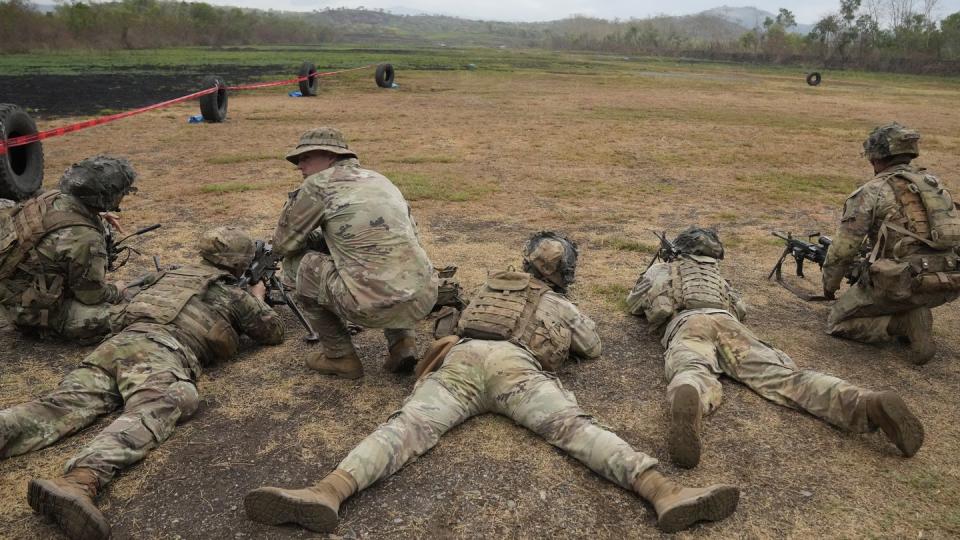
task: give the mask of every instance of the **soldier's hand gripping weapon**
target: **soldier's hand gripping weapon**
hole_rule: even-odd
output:
[[[276,275],[278,268],[278,258],[273,254],[271,245],[258,239],[255,243],[255,253],[253,261],[240,279],[239,286],[244,287],[258,283],[263,282],[267,289],[265,299],[268,305],[273,306],[283,304],[288,306],[301,324],[307,330],[307,335],[304,339],[309,342],[319,341],[319,337],[295,302],[289,297],[282,283]]]
[[[773,268],[768,275],[768,279],[774,279],[786,289],[802,299],[808,301],[820,301],[827,300],[826,296],[810,294],[784,281],[782,275],[782,265],[787,256],[793,256],[796,264],[796,275],[802,278],[805,277],[803,271],[804,262],[809,261],[817,264],[821,270],[826,259],[827,250],[832,243],[832,239],[817,232],[807,235],[809,242],[794,238],[791,233],[784,233],[772,230],[773,235],[784,240],[786,244],[784,251]],[[817,238],[817,243],[812,242],[813,238]]]
[[[130,238],[144,234],[160,228],[161,224],[157,223],[140,229],[130,234],[115,242],[113,239],[113,229],[108,225],[106,229],[105,237],[107,248],[108,262],[107,271],[114,271],[125,265],[129,260],[131,253],[142,254],[138,250],[132,247],[122,245]],[[121,260],[121,257],[125,252],[126,254]]]

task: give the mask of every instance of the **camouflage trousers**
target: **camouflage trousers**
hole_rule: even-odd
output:
[[[393,474],[410,461],[432,448],[444,433],[473,416],[486,413],[502,414],[545,438],[549,443],[562,449],[597,473],[628,490],[636,477],[657,463],[655,459],[633,449],[616,435],[600,426],[579,407],[574,396],[563,388],[555,376],[545,372],[527,351],[507,342],[468,340],[453,347],[439,370],[420,380],[401,409],[351,451],[338,467],[347,471],[356,479],[359,489],[364,489],[378,480]]]
[[[0,458],[15,456],[43,448],[88,426],[99,417],[122,407],[122,413],[67,463],[66,470],[81,467],[92,469],[103,487],[119,471],[143,459],[147,453],[168,438],[179,420],[189,418],[199,405],[194,376],[188,367],[195,358],[168,334],[125,331],[106,341],[84,359],[80,367],[70,372],[54,391],[36,400],[0,411]]]
[[[298,302],[305,304],[312,303],[325,308],[344,320],[368,328],[389,328],[393,329],[414,328],[416,323],[428,315],[436,300],[436,295],[417,295],[408,300],[398,301],[385,297],[379,302],[360,303],[348,288],[339,274],[331,256],[324,253],[312,251],[304,255],[297,270],[296,283]]]
[[[955,300],[959,294],[954,292],[946,292],[914,295],[904,300],[892,300],[881,291],[869,285],[857,283],[840,296],[832,307],[828,316],[828,334],[862,342],[881,342],[891,339],[887,329],[892,316],[919,309],[927,310]]]
[[[107,303],[91,305],[86,305],[71,299],[67,299],[48,309],[37,309],[27,308],[20,305],[7,305],[1,306],[10,322],[20,331],[45,337],[54,337],[66,340],[86,342],[95,342],[111,332],[111,322],[117,307]]]
[[[800,370],[786,354],[760,340],[744,325],[730,315],[722,313],[698,313],[689,315],[677,325],[669,339],[665,355],[665,369],[668,382],[667,398],[671,403],[678,386],[691,385],[699,390],[703,414],[709,414],[719,406],[722,398],[722,388],[718,379],[720,374],[725,374],[749,387],[763,397],[780,405],[807,412],[835,426],[854,432],[866,432],[874,429],[868,422],[863,398],[868,392],[841,379],[811,370]]]

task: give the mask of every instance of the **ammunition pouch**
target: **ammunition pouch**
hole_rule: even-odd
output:
[[[896,301],[904,300],[915,294],[954,292],[960,291],[960,258],[953,251],[943,253],[921,254],[910,255],[900,260],[882,259],[875,261],[869,268],[870,281],[873,287],[882,292],[889,298]]]
[[[908,299],[913,293],[912,283],[914,275],[911,267],[907,262],[897,261],[890,259],[881,259],[870,265],[869,270],[870,282],[874,289],[881,292],[888,298],[895,301],[902,301]]]

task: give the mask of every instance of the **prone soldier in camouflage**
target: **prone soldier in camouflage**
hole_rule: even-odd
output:
[[[680,233],[674,243],[681,256],[671,261],[654,264],[642,275],[626,299],[630,312],[646,318],[653,328],[662,330],[662,343],[665,348],[665,369],[668,382],[667,397],[671,407],[671,427],[669,450],[673,461],[681,467],[692,468],[699,463],[701,451],[701,419],[719,406],[723,394],[718,375],[725,374],[745,384],[764,398],[784,406],[805,411],[839,428],[858,433],[873,431],[879,427],[907,458],[915,454],[923,443],[923,427],[900,397],[892,392],[872,392],[820,372],[799,369],[788,355],[762,341],[742,323],[746,314],[746,305],[719,272],[719,260],[723,258],[723,247],[715,230],[690,227]]]
[[[658,461],[639,451],[600,425],[580,408],[573,394],[563,388],[553,373],[570,355],[596,359],[602,352],[595,324],[561,293],[573,281],[577,253],[575,245],[560,234],[546,232],[535,235],[524,247],[524,272],[507,271],[492,275],[463,313],[458,326],[459,335],[435,341],[416,370],[422,375],[405,405],[347,455],[333,472],[311,487],[297,490],[266,487],[249,492],[244,502],[248,516],[256,521],[274,525],[292,522],[317,532],[331,532],[337,527],[339,505],[350,496],[393,473],[434,446],[445,432],[471,417],[486,413],[502,414],[545,438],[612,482],[637,493],[654,505],[661,530],[672,531],[683,529],[697,521],[722,519],[734,511],[740,494],[735,486],[716,485],[701,489],[680,487],[653,469]]]
[[[109,283],[106,278],[108,259],[104,225],[98,213],[118,211],[120,202],[126,194],[137,191],[133,186],[136,174],[127,160],[100,155],[80,161],[69,168],[60,180],[58,190],[45,192],[15,207],[0,210],[0,308],[18,330],[44,337],[49,336],[72,340],[92,340],[110,333],[111,307],[123,301],[123,282]]]
[[[858,282],[845,292],[832,307],[828,319],[828,334],[865,342],[879,342],[895,338],[910,345],[909,359],[916,364],[925,364],[936,354],[936,347],[932,337],[932,308],[954,300],[960,295],[960,260],[957,249],[960,244],[960,214],[949,192],[937,177],[910,162],[919,155],[919,133],[896,123],[875,128],[863,144],[864,152],[875,172],[875,177],[852,193],[846,201],[838,230],[828,251],[823,269],[823,287],[825,296],[833,298],[844,276],[856,265],[860,266]],[[867,261],[857,262],[858,254],[864,242],[873,249]]]
[[[296,286],[296,299],[319,336],[323,351],[307,357],[307,366],[324,374],[354,379],[363,376],[363,368],[351,341],[345,322],[369,328],[383,328],[390,354],[384,368],[393,372],[410,371],[416,362],[415,323],[430,313],[437,298],[438,278],[419,240],[417,227],[407,203],[398,189],[385,176],[360,167],[356,154],[348,146],[339,130],[323,127],[304,132],[297,147],[286,156],[303,173],[304,183],[291,196],[283,210],[272,242],[274,253],[283,258],[284,283]]]
[[[282,320],[261,300],[265,290],[261,283],[247,292],[233,285],[249,264],[254,252],[252,239],[236,228],[218,228],[203,234],[199,247],[202,263],[156,273],[131,300],[117,325],[126,328],[100,345],[49,394],[31,402],[0,411],[0,459],[41,449],[93,423],[98,417],[122,407],[122,414],[67,463],[64,476],[53,479],[32,479],[28,487],[28,502],[34,510],[54,520],[68,537],[87,540],[109,537],[110,526],[93,501],[119,471],[132,465],[172,435],[177,423],[190,419],[200,404],[196,385],[202,366],[212,361],[232,359],[237,353],[241,333],[262,344],[279,344],[283,338]]]

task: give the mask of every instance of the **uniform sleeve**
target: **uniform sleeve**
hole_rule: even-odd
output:
[[[104,303],[119,303],[123,298],[115,285],[106,281],[107,265],[107,253],[105,240],[99,232],[87,227],[68,227],[54,233],[53,238],[49,238],[55,245],[58,261],[62,263],[67,271],[66,284],[78,302],[88,305]]]
[[[286,257],[306,249],[308,235],[321,226],[324,215],[324,207],[318,192],[318,188],[311,183],[305,182],[303,186],[294,194],[284,207],[272,240],[273,249],[275,254],[281,257]]]
[[[281,343],[284,337],[284,327],[278,314],[266,303],[237,287],[230,287],[234,300],[232,304],[241,332],[247,335],[257,343],[265,345],[275,345]]]
[[[571,347],[571,354],[582,358],[591,359],[600,357],[602,352],[602,346],[599,334],[597,332],[595,322],[585,315],[572,303],[560,296],[554,296],[555,300],[562,305],[564,320],[570,328],[572,334]]]
[[[670,266],[665,263],[659,263],[652,266],[642,275],[628,295],[626,301],[629,312],[634,315],[645,316],[649,319],[658,318],[651,310],[655,301],[660,295],[670,278]],[[655,325],[659,324],[664,321],[656,320],[649,320]]]
[[[839,289],[842,280],[855,260],[865,237],[869,234],[875,219],[875,206],[876,195],[873,190],[864,188],[857,189],[846,201],[841,221],[832,243],[828,250],[822,273],[823,285],[824,290],[833,292]]]
[[[727,282],[726,285],[728,294],[733,304],[737,319],[741,322],[746,321],[747,311],[747,305],[742,298],[741,294]]]

